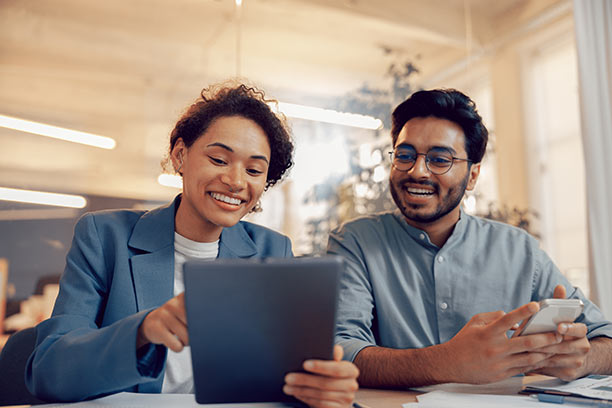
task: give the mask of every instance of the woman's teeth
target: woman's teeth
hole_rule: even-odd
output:
[[[234,198],[218,193],[213,193],[215,192],[209,194],[215,199],[226,203],[227,203],[235,205],[240,205],[242,200]]]

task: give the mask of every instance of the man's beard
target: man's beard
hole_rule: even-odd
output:
[[[398,192],[393,182],[390,182],[390,189],[392,197],[396,205],[407,219],[418,223],[427,224],[431,223],[445,216],[459,206],[463,197],[469,181],[469,171],[461,183],[449,189],[444,197],[439,197],[440,201],[437,207],[431,213],[425,214],[418,213],[422,205],[407,204],[407,206],[403,205],[400,194],[409,194],[406,192]],[[434,188],[434,194],[440,195],[440,189],[438,184],[431,181],[418,181],[410,178],[406,178],[397,183],[401,186],[407,183],[425,185],[429,186]]]

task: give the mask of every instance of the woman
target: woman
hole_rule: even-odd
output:
[[[142,392],[194,392],[189,353],[185,353],[188,340],[183,294],[182,265],[187,258],[232,258],[291,257],[290,239],[266,228],[239,220],[256,208],[263,192],[280,180],[292,163],[293,146],[286,126],[269,108],[262,92],[242,85],[234,86],[225,85],[217,89],[207,88],[176,124],[170,138],[169,161],[183,179],[183,191],[173,202],[151,211],[116,210],[85,214],[78,222],[52,317],[38,326],[37,346],[29,360],[26,370],[26,382],[33,393],[43,399],[73,401],[121,391]],[[350,406],[356,389],[358,371],[352,363],[341,361],[342,349],[336,346],[333,361],[309,361],[304,364],[305,373],[292,373],[287,376],[284,391],[312,406]]]

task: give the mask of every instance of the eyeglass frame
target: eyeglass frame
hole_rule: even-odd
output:
[[[431,174],[438,175],[442,175],[448,173],[453,166],[456,160],[469,162],[470,164],[475,162],[468,158],[461,158],[453,156],[450,149],[444,148],[439,148],[433,147],[429,149],[426,153],[418,153],[414,147],[409,147],[414,151],[416,156],[412,166],[405,170],[402,170],[397,167],[394,162],[394,158],[395,152],[398,149],[396,148],[392,151],[388,152],[391,161],[391,165],[398,171],[407,172],[413,169],[418,159],[418,156],[424,156],[425,160],[426,167]],[[429,153],[436,150],[446,150],[450,154],[451,162],[450,166],[442,173],[437,173],[432,170],[429,166],[430,161],[428,157]]]

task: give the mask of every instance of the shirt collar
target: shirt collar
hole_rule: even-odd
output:
[[[405,217],[397,207],[393,212],[395,218],[409,235],[419,244],[425,247],[432,247],[439,248],[434,244],[432,243],[427,232],[408,224]],[[467,221],[466,220],[468,216],[461,207],[460,210],[460,217],[458,221],[455,225],[453,231],[446,242],[445,246],[461,238],[465,230]]]

